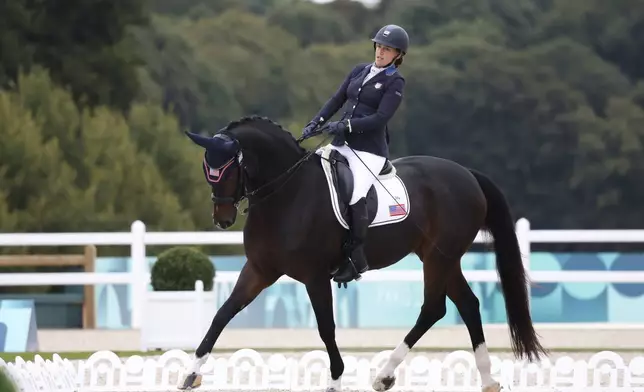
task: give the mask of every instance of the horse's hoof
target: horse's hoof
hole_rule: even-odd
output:
[[[396,378],[393,376],[389,377],[377,378],[374,382],[372,386],[374,390],[379,392],[386,391],[390,389],[394,386]]]
[[[499,392],[501,391],[501,387],[499,383],[498,382],[491,385],[487,386],[482,389],[482,392]]]
[[[329,385],[327,386],[326,391],[327,392],[340,392],[342,391],[341,382],[341,377],[336,380],[330,379]]]
[[[182,385],[179,386],[178,389],[183,390],[188,390],[192,389],[197,388],[202,385],[201,384],[202,380],[202,376],[200,374],[192,373],[185,378],[185,379]]]

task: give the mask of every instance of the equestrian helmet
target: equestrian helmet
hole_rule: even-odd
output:
[[[393,24],[389,24],[381,28],[372,39],[373,43],[378,43],[387,46],[392,47],[399,50],[404,54],[406,54],[408,49],[409,43],[409,38],[408,34],[402,27]]]

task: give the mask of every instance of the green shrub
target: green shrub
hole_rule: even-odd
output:
[[[204,290],[208,291],[212,290],[215,273],[215,269],[212,263],[206,254],[194,248],[179,246],[168,249],[159,255],[157,260],[153,265],[151,272],[151,281],[154,291],[193,291],[197,280],[202,280],[204,285]]]

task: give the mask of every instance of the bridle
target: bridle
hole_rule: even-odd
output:
[[[226,131],[222,131],[217,134],[224,138],[234,142],[238,146],[234,157],[229,160],[217,169],[213,169],[208,166],[204,156],[204,169],[206,173],[207,179],[211,186],[211,199],[215,206],[228,204],[232,204],[237,211],[242,215],[246,215],[249,209],[261,203],[274,194],[286,184],[295,173],[299,167],[313,155],[317,149],[327,142],[328,138],[333,135],[327,134],[319,144],[309,151],[284,172],[267,183],[253,190],[249,191],[247,186],[248,180],[248,176],[245,165],[243,163],[243,153],[238,141]],[[236,188],[233,196],[216,196],[215,185],[225,177],[227,169],[231,168],[232,166],[236,167],[238,176]],[[250,198],[257,195],[261,191],[271,185],[283,179],[286,175],[288,178],[277,188],[257,199],[251,204]],[[325,127],[323,126],[314,133],[306,137],[301,137],[296,140],[298,144],[310,137],[316,136],[321,133]],[[220,176],[216,179],[212,179],[209,176],[210,171],[218,171]],[[244,209],[240,211],[239,207],[246,199],[249,205]]]
[[[222,175],[219,179],[224,179],[225,169],[233,165],[236,167],[238,175],[238,179],[235,191],[233,196],[216,196],[215,184],[211,183],[211,200],[216,204],[234,204],[236,208],[243,197],[245,192],[245,172],[242,168],[241,163],[241,153],[232,158],[220,168],[216,170],[222,170]]]

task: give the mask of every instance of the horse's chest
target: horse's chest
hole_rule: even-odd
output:
[[[254,219],[247,222],[244,235],[244,242],[248,257],[261,258],[280,258],[286,256],[290,250],[289,245],[291,236],[288,231],[284,231],[284,226],[278,218],[268,217],[262,217],[265,219]]]

